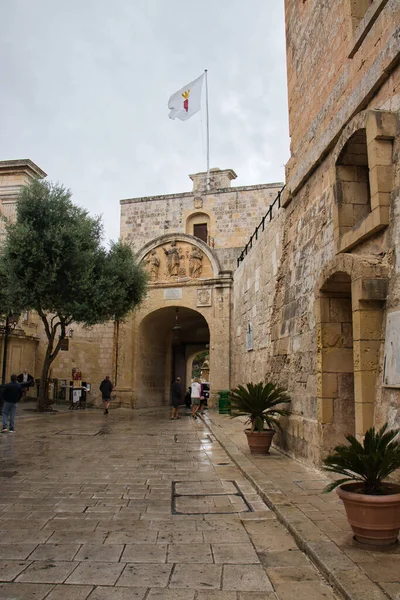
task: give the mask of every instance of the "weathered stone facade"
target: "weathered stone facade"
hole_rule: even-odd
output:
[[[388,419],[390,425],[398,424],[400,415],[400,397],[398,389],[382,385],[385,363],[385,328],[387,314],[399,311],[398,255],[400,227],[398,212],[400,181],[399,155],[400,61],[400,5],[397,0],[367,2],[346,0],[325,2],[286,0],[286,17],[291,157],[287,165],[281,255],[272,293],[269,328],[262,324],[260,333],[253,331],[254,349],[247,352],[244,345],[233,345],[232,373],[235,384],[244,360],[258,366],[261,355],[265,373],[287,387],[292,397],[292,414],[281,442],[290,453],[316,463],[349,432],[361,436],[371,424],[380,425]],[[235,274],[235,281],[256,279],[260,256],[267,255],[271,246],[270,235],[263,235]],[[235,315],[257,313],[266,304],[254,296],[254,303],[235,305]],[[241,324],[240,320],[233,323],[232,336]],[[256,367],[257,379],[264,369]]]
[[[283,185],[275,184],[231,188],[230,183],[236,176],[232,170],[211,170],[210,190],[206,190],[206,173],[201,173],[190,176],[193,181],[193,192],[121,201],[121,238],[132,246],[149,273],[150,282],[147,300],[118,330],[118,394],[122,404],[135,407],[168,404],[171,380],[177,375],[181,376],[185,387],[189,384],[190,374],[188,366],[197,352],[208,348],[210,357],[210,379],[213,398],[218,390],[229,388],[231,380],[230,358],[233,275],[239,253]],[[174,339],[173,324],[180,326],[179,339]]]
[[[36,315],[26,312],[20,318],[8,336],[7,355],[5,361],[4,352],[4,334],[0,334],[2,364],[6,366],[5,380],[9,380],[11,373],[20,373],[25,368],[31,373],[35,372],[37,348],[39,343],[38,322]],[[47,175],[30,160],[0,161],[0,246],[3,242],[6,232],[6,221],[14,221],[16,214],[16,203],[21,187],[27,184],[35,178],[42,178]],[[10,320],[12,325],[16,319],[12,316]]]

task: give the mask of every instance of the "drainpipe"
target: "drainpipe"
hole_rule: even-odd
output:
[[[9,326],[9,317],[7,314],[6,321],[4,331],[3,353],[2,370],[2,385],[6,384],[5,383],[6,376],[7,356],[8,340],[10,327]]]

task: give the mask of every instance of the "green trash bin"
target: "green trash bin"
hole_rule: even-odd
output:
[[[219,396],[219,414],[230,414],[230,398],[229,400],[230,391],[228,390],[222,390],[218,392]]]

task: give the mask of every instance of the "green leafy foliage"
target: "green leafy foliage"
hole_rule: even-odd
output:
[[[384,480],[393,472],[400,467],[400,442],[394,439],[400,434],[400,429],[388,430],[387,422],[377,432],[373,426],[367,431],[362,444],[352,435],[345,436],[350,445],[340,445],[335,447],[333,453],[324,459],[323,464],[326,471],[346,476],[329,484],[324,491],[328,492],[345,483],[352,482],[362,482],[361,492],[368,495],[378,495],[385,494],[385,487]]]
[[[195,356],[193,360],[192,373],[192,377],[195,378],[200,378],[201,376],[202,366],[205,360],[209,353],[208,349],[201,352],[200,352]]]
[[[47,375],[50,364],[57,355],[69,324],[75,322],[88,326],[114,319],[120,320],[132,309],[140,303],[145,294],[147,277],[142,268],[136,264],[130,248],[119,242],[111,245],[109,251],[102,246],[102,225],[99,218],[90,216],[86,211],[71,202],[71,193],[61,185],[36,180],[22,189],[17,206],[17,217],[15,223],[7,225],[7,237],[0,255],[0,276],[4,286],[8,305],[23,310],[36,310],[42,320],[48,340],[42,375],[41,390],[47,389]]]
[[[251,431],[262,431],[265,427],[271,429],[280,428],[279,417],[289,415],[291,411],[279,405],[290,403],[290,398],[285,390],[272,383],[265,383],[261,382],[256,384],[248,383],[244,386],[240,385],[230,392],[231,414],[233,418],[241,416],[248,416]]]
[[[19,297],[13,300],[10,296],[10,291],[7,285],[7,279],[4,270],[4,265],[0,263],[0,323],[4,323],[7,318],[11,318],[14,317],[17,321],[21,312]]]

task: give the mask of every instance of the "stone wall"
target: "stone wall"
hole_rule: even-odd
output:
[[[234,275],[234,320],[232,330],[232,345],[233,359],[232,378],[235,385],[249,379],[249,373],[253,382],[271,378],[288,390],[292,400],[291,407],[292,413],[282,442],[287,450],[294,455],[317,462],[319,455],[319,439],[317,413],[316,372],[316,326],[314,308],[314,286],[323,266],[334,254],[332,206],[332,193],[330,189],[329,170],[325,164],[315,176],[315,187],[307,186],[296,202],[281,210]],[[253,325],[253,351],[246,352],[245,329],[250,321]]]
[[[66,380],[68,386],[72,378],[72,370],[76,369],[82,373],[82,380],[91,384],[91,390],[87,400],[97,406],[101,406],[101,395],[99,389],[99,385],[106,375],[110,375],[111,381],[115,381],[114,323],[110,323],[85,328],[73,322],[69,329],[73,329],[73,335],[68,340],[69,347],[68,351],[60,351],[57,357],[51,365],[49,378]],[[36,378],[40,378],[45,353],[47,345],[47,339],[41,322],[38,327],[39,344],[37,350],[34,374]]]
[[[273,304],[276,291],[278,267],[281,261],[283,228],[285,221],[285,209],[280,209],[256,242],[245,259],[234,273],[233,301],[231,333],[231,387],[251,381],[254,383],[265,380],[273,347],[271,337],[271,324]],[[251,338],[249,340],[249,326]]]
[[[15,219],[16,213],[16,201],[20,192],[21,187],[31,182],[33,178],[44,178],[46,175],[39,167],[29,160],[11,160],[7,161],[0,161],[0,213],[3,218],[0,221],[0,245],[5,237],[5,223],[4,219],[11,222]]]
[[[244,246],[253,231],[282,187],[280,183],[231,188],[215,188],[208,192],[204,190],[204,173],[192,175],[195,191],[187,193],[121,200],[121,237],[137,252],[149,241],[170,233],[184,233],[193,234],[193,230],[189,231],[187,225],[197,215],[202,216],[204,221],[208,223],[209,245],[217,251],[225,270],[233,270],[236,266],[236,259],[240,249]],[[221,175],[227,172],[214,170],[214,176],[221,174],[215,185],[227,183],[227,178]]]
[[[387,418],[392,425],[400,421],[400,392],[382,386],[385,344],[384,335],[387,311],[398,310],[400,302],[397,256],[400,238],[398,207],[400,183],[398,111],[400,107],[399,35],[400,5],[397,1],[374,1],[356,24],[351,12],[358,3],[345,0],[327,2],[286,0],[291,158],[287,166],[287,181],[284,199],[285,212],[281,212],[281,245],[275,246],[268,235],[261,238],[235,274],[232,338],[232,380],[235,384],[245,379],[259,380],[269,374],[289,391],[292,398],[292,415],[280,444],[293,455],[318,464],[324,454],[348,432],[361,436],[371,424],[381,425]],[[251,319],[255,320],[253,350],[246,352],[243,328]],[[261,300],[260,290],[255,293],[257,276],[270,285],[273,297]],[[342,161],[345,144],[352,139],[352,152],[357,153],[360,144],[360,161],[355,157]],[[277,248],[280,259],[276,274],[271,281],[271,249]],[[353,190],[345,196],[338,194],[339,187]],[[355,168],[355,179],[346,179]],[[354,217],[359,204],[363,212]],[[346,172],[341,164],[353,165]],[[365,171],[359,174],[357,163]],[[368,209],[366,193],[370,194]]]
[[[314,167],[336,142],[343,128],[355,114],[367,107],[372,96],[378,95],[389,101],[398,92],[399,76],[396,70],[400,55],[399,32],[399,0],[374,0],[361,21],[354,20],[355,9],[360,6],[361,0],[330,0],[324,3],[317,0],[285,0],[289,110],[289,121],[291,141],[291,157],[286,168],[287,182],[291,191],[296,191]]]

